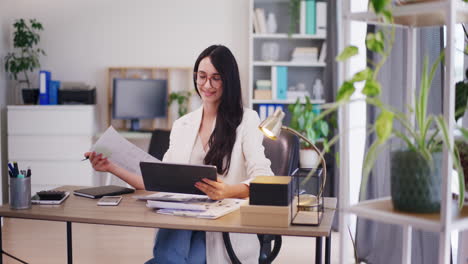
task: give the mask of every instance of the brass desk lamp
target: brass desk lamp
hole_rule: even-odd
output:
[[[317,214],[317,220],[310,219],[309,211],[308,208],[321,206],[323,210],[323,191],[326,181],[326,162],[320,150],[308,139],[300,133],[293,129],[282,125],[282,121],[285,115],[281,109],[277,108],[275,112],[259,124],[259,128],[267,138],[274,140],[277,140],[280,134],[282,129],[289,131],[312,146],[315,152],[316,151],[320,158],[323,172],[323,179],[316,198],[314,199],[306,199],[299,197],[298,212],[292,223],[295,224],[309,224],[316,225],[320,224],[321,218],[321,213]],[[303,181],[303,182],[307,182],[310,178],[316,172],[317,168],[312,168]]]

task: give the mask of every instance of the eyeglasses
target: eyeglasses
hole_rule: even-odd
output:
[[[222,85],[222,79],[220,75],[221,74],[214,74],[210,76],[204,72],[200,71],[198,72],[194,72],[194,79],[196,83],[199,86],[204,86],[208,79],[209,80],[212,87],[217,89],[221,87]]]

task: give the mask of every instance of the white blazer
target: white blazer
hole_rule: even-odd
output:
[[[270,168],[271,162],[265,157],[263,144],[263,135],[258,128],[260,121],[257,113],[253,110],[244,108],[244,113],[242,121],[237,129],[236,140],[233,147],[229,172],[225,175],[218,175],[226,184],[237,184],[241,182],[248,184],[256,176],[265,175],[270,176],[274,175]],[[170,145],[168,150],[164,156],[163,161],[167,162],[186,163],[190,162],[190,156],[200,127],[203,111],[203,107],[200,108],[182,117],[174,122],[170,137]],[[243,234],[231,233],[230,236],[233,248],[238,258],[243,264],[258,263],[259,253],[259,242],[256,235],[252,234]],[[207,264],[231,263],[224,245],[221,232],[206,232],[206,248]]]

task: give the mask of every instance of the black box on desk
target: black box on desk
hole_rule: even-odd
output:
[[[250,196],[249,205],[263,205],[282,206],[286,206],[290,205],[293,196],[292,183],[292,178],[289,176],[257,176],[250,184]]]

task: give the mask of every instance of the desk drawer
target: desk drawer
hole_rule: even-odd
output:
[[[88,105],[74,106],[56,105],[58,106],[8,106],[8,135],[94,135],[97,127],[95,110],[95,106]]]
[[[86,136],[8,136],[8,157],[9,161],[21,160],[53,160],[55,161],[60,160],[77,161],[82,159],[84,153],[90,149],[93,143],[92,137]]]

